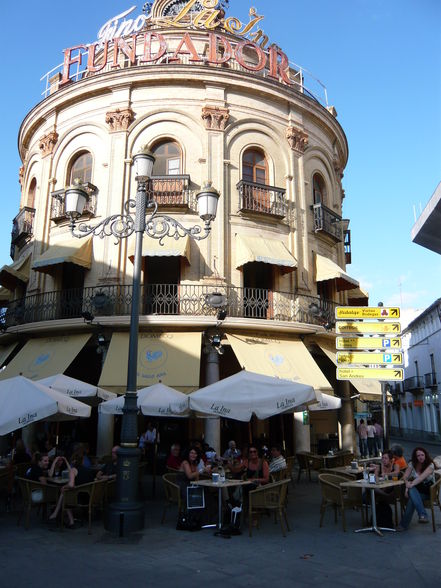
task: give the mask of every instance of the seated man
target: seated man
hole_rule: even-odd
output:
[[[273,445],[271,449],[271,454],[272,458],[269,464],[269,470],[270,474],[274,473],[281,470],[286,469],[287,466],[286,461],[282,454],[282,449],[280,445]]]
[[[30,480],[46,484],[47,482],[49,463],[49,458],[47,454],[41,454],[37,452],[34,454],[31,466],[29,468],[26,472],[25,477]]]
[[[237,450],[236,442],[234,440],[230,440],[228,444],[228,449],[224,452],[223,457],[224,459],[229,460],[236,460],[241,457],[241,452],[238,448]]]
[[[179,470],[182,462],[182,459],[180,455],[181,451],[181,447],[178,443],[174,443],[171,447],[169,456],[167,457],[166,466],[171,469]]]
[[[99,471],[96,475],[96,479],[99,480],[108,479],[108,480],[116,478],[117,468],[117,453],[119,446],[117,445],[112,448],[112,458],[111,462],[106,464],[103,469]]]

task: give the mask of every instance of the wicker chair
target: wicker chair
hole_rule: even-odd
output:
[[[64,498],[62,507],[61,526],[61,530],[63,530],[64,513],[66,509],[71,509],[78,510],[82,512],[87,510],[88,514],[88,534],[91,535],[91,530],[92,512],[94,508],[98,508],[103,512],[106,500],[107,480],[100,480],[70,488],[64,490]]]
[[[294,475],[293,471],[294,465],[296,458],[295,456],[287,456],[285,460],[287,465],[288,475],[288,476],[291,480],[291,481],[294,486]]]
[[[284,468],[270,474],[271,482],[275,482],[286,479],[290,479],[291,481],[291,475],[288,469],[289,468]]]
[[[323,527],[323,521],[326,508],[330,506],[334,509],[335,517],[335,522],[337,522],[337,513],[340,508],[342,515],[342,520],[343,530],[346,531],[345,509],[357,507],[360,508],[362,520],[364,525],[363,505],[361,492],[354,488],[355,492],[350,492],[342,488],[340,484],[348,479],[339,475],[324,473],[320,473],[319,479],[322,495],[322,502],[320,508],[320,527]]]
[[[347,481],[352,480],[356,480],[357,478],[356,474],[354,474],[350,472],[337,472],[331,468],[332,469],[322,468],[319,473],[322,474],[328,474],[337,475],[343,478]]]
[[[182,501],[180,487],[176,482],[177,478],[177,473],[167,473],[162,476],[163,484],[165,495],[166,502],[164,508],[161,523],[162,524],[165,522],[166,512],[169,507],[173,505],[177,505],[178,509],[178,515],[182,512],[183,508],[183,503]]]
[[[19,477],[15,479],[18,482],[22,497],[23,505],[22,511],[19,513],[19,517],[17,521],[18,526],[24,513],[25,515],[25,530],[29,529],[30,516],[32,508],[39,510],[37,511],[43,510],[43,515],[46,516],[47,506],[52,504],[56,504],[59,496],[59,488],[46,484]]]
[[[348,451],[342,451],[337,453],[337,458],[335,463],[335,467],[342,467],[349,466],[354,459],[354,455],[352,452]]]
[[[287,495],[287,491],[290,480],[289,478],[280,481],[264,485],[250,491],[248,495],[248,510],[249,536],[252,537],[252,531],[253,521],[257,519],[258,524],[260,514],[274,512],[277,521],[278,516],[283,536],[286,536],[285,526],[288,531],[290,531],[286,511]]]
[[[440,496],[441,478],[441,474],[435,473],[435,482],[430,488],[430,495],[429,499],[424,501],[424,507],[430,508],[432,517],[432,526],[433,532],[436,532],[435,516],[435,512],[434,507],[437,506],[441,510]]]

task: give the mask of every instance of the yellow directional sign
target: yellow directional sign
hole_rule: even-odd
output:
[[[358,368],[339,368],[337,370],[337,380],[367,379],[372,379],[382,381],[402,381],[404,378],[404,370],[401,368]]]
[[[400,308],[396,307],[349,307],[337,307],[335,310],[335,318],[338,319],[400,319]]]
[[[337,364],[351,364],[374,365],[403,365],[403,354],[393,352],[389,353],[349,352],[337,352]]]
[[[399,351],[402,347],[402,338],[396,338],[364,337],[363,337],[336,337],[336,348],[341,350],[350,349],[381,350],[379,349],[390,350],[394,350]]]
[[[339,334],[351,333],[370,334],[401,334],[401,326],[399,322],[361,322],[355,321],[340,321],[336,323],[336,332]]]

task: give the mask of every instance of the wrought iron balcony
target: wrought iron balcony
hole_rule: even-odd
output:
[[[190,208],[192,204],[191,200],[192,200],[193,193],[190,189],[191,180],[189,175],[169,175],[165,176],[153,176],[151,179],[151,184],[152,196],[159,206],[170,207],[185,207]]]
[[[343,219],[333,211],[329,209],[321,203],[312,205],[314,217],[314,232],[323,232],[330,236],[338,242],[344,241],[345,237],[345,231],[343,225]]]
[[[33,228],[35,213],[35,209],[28,207],[23,207],[14,219],[13,222],[13,226],[11,234],[11,244],[14,246],[18,246],[22,243],[28,238],[32,236],[33,232]]]
[[[51,220],[57,222],[67,219],[65,209],[65,190],[63,189],[51,193],[52,202],[51,205]],[[89,199],[85,205],[83,215],[90,217],[96,216],[97,202],[97,188],[93,184],[87,183],[84,186],[89,195]]]
[[[424,388],[423,378],[420,376],[411,376],[413,377],[406,378],[403,383],[403,387],[404,391],[408,391],[414,394],[420,394],[423,392]]]
[[[435,372],[431,372],[424,375],[424,380],[425,388],[436,388],[437,386],[437,379],[436,374]]]
[[[152,284],[143,286],[140,307],[140,315],[215,316],[220,309],[209,304],[210,296],[219,291],[225,299],[225,309],[228,317],[295,322],[320,325],[324,325],[324,317],[331,319],[334,315],[336,304],[316,297],[294,294],[287,292],[273,292],[268,289],[224,287],[217,290],[211,286],[166,284]],[[62,319],[81,318],[85,311],[95,316],[130,316],[132,299],[132,285],[112,285],[65,290],[33,295],[19,300],[11,301],[0,317],[0,325],[4,328],[29,323]]]
[[[352,262],[351,241],[351,232],[349,229],[344,231],[344,243],[345,261],[346,265],[351,264]]]
[[[241,180],[236,186],[239,191],[239,210],[243,211],[264,213],[283,218],[287,215],[287,203],[285,195],[286,190],[271,186]]]

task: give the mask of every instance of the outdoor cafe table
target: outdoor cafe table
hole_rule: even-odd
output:
[[[377,464],[381,463],[381,457],[373,457],[369,458],[356,458],[356,460],[359,464],[363,465],[365,464],[367,465],[371,463],[377,463]]]
[[[338,466],[340,467],[336,467],[328,468],[337,474],[351,474],[355,476],[357,477],[355,478],[362,478],[364,469],[360,466],[355,469],[354,469],[350,466]]]
[[[201,479],[203,480],[192,481],[192,485],[193,484],[210,488],[218,489],[218,529],[221,529],[222,525],[222,489],[225,488],[235,487],[247,485],[253,482],[249,480],[242,480],[226,479],[225,482],[215,482],[211,479]]]
[[[386,531],[395,532],[395,529],[382,527],[377,526],[375,490],[389,488],[402,485],[404,480],[381,480],[375,483],[371,483],[363,479],[351,481],[343,482],[339,485],[343,487],[359,488],[361,490],[365,489],[370,490],[372,514],[372,526],[355,530],[356,533],[361,532],[374,532],[383,537],[382,531]]]
[[[48,477],[47,480],[50,483],[57,485],[65,485],[69,482],[69,478],[64,478],[61,476],[58,476],[54,477]]]

